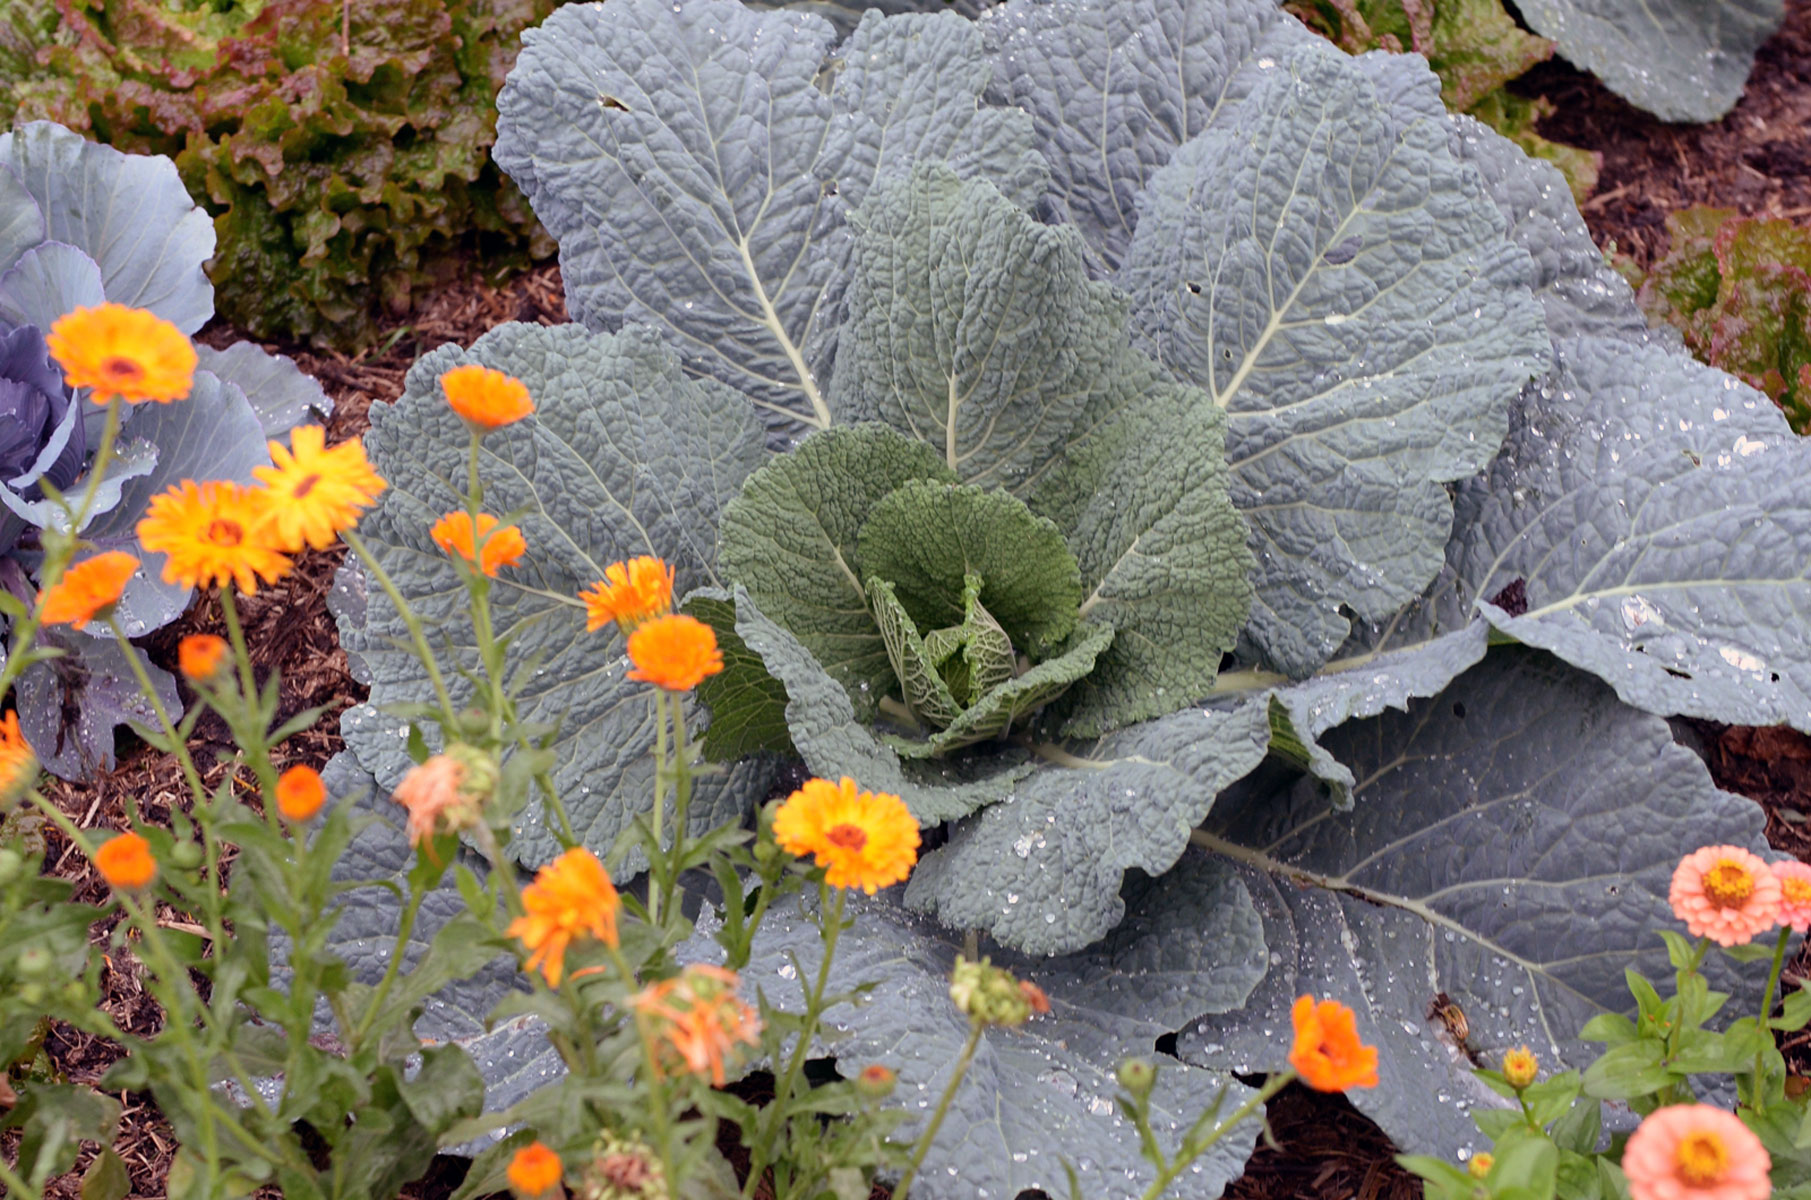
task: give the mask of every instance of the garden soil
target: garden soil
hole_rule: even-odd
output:
[[[1701,127],[1666,125],[1626,105],[1591,78],[1556,60],[1538,67],[1514,86],[1556,106],[1539,130],[1546,137],[1598,151],[1604,159],[1599,189],[1582,207],[1600,247],[1644,269],[1667,250],[1666,216],[1681,207],[1708,204],[1811,223],[1811,0],[1789,0],[1786,26],[1762,48],[1743,101],[1724,121]],[[370,404],[393,402],[415,357],[446,341],[468,344],[494,325],[514,320],[553,324],[566,320],[557,266],[546,265],[496,288],[473,277],[426,298],[414,312],[392,322],[376,350],[352,357],[273,343],[320,380],[337,405],[329,426],[332,441],[357,436],[366,426]],[[1411,1200],[1419,1185],[1394,1165],[1389,1140],[1345,1100],[1292,1087],[1272,1105],[1269,1135],[1228,1195],[1239,1200]],[[250,643],[260,669],[280,671],[283,717],[313,707],[322,710],[312,729],[286,743],[279,766],[299,762],[318,767],[339,750],[338,715],[367,692],[351,677],[326,602],[341,551],[305,553],[292,576],[243,603]],[[1768,812],[1767,836],[1774,846],[1811,862],[1811,740],[1790,730],[1734,728],[1692,722],[1680,736],[1697,742],[1720,786],[1756,799]],[[121,797],[130,793],[150,820],[164,818],[185,791],[173,761],[147,747],[123,745],[118,769],[86,784],[56,784],[50,793],[62,809],[85,827],[124,827]],[[147,1095],[127,1093],[118,1149],[128,1166],[134,1197],[160,1197],[175,1142]],[[122,1029],[153,1032],[160,1018],[142,983],[141,968],[128,949],[112,955],[106,977],[105,1007]],[[51,1029],[40,1066],[77,1082],[96,1081],[117,1055],[108,1046],[61,1026]],[[151,658],[173,671],[176,641],[189,631],[223,632],[217,602],[208,600],[151,638]],[[79,882],[81,900],[100,901],[102,885],[53,830],[44,834],[54,871]],[[410,1197],[437,1200],[448,1195],[464,1175],[461,1160],[441,1159]],[[225,728],[205,719],[195,734],[196,761],[209,765],[230,747]],[[1811,1075],[1811,1030],[1784,1042],[1790,1063]],[[240,336],[225,319],[206,328],[201,339],[222,347]],[[86,1155],[76,1174],[56,1183],[51,1195],[76,1200]],[[1802,954],[1792,969],[1811,975],[1811,955]],[[165,923],[186,924],[185,914],[163,911]],[[221,780],[226,767],[213,765],[208,783]]]

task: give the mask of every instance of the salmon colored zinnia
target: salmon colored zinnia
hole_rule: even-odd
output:
[[[169,402],[186,398],[191,390],[198,357],[192,343],[174,325],[149,311],[107,302],[97,306],[77,308],[55,320],[44,340],[71,387],[89,387],[91,400],[102,405],[118,398],[130,404],[145,401]]]
[[[157,872],[157,864],[146,839],[134,832],[125,832],[114,837],[98,847],[93,856],[93,863],[105,881],[116,890],[133,890],[145,887],[153,881]]]
[[[626,635],[645,622],[670,612],[675,575],[674,568],[654,556],[640,556],[629,560],[610,564],[605,570],[605,577],[578,595],[587,608],[587,631],[594,632],[614,621]]]
[[[738,994],[739,978],[734,972],[707,964],[693,964],[676,977],[657,982],[629,999],[636,1012],[651,1023],[660,1048],[655,1064],[660,1071],[677,1070],[708,1076],[714,1086],[722,1087],[727,1081],[726,1067],[741,1044],[758,1045],[761,1023],[756,1013]]]
[[[516,1151],[506,1171],[509,1183],[519,1196],[532,1200],[546,1194],[559,1184],[563,1176],[563,1168],[559,1155],[538,1140]]]
[[[1316,1002],[1312,996],[1304,995],[1296,1000],[1292,1009],[1294,1039],[1289,1060],[1305,1084],[1318,1091],[1339,1092],[1354,1087],[1374,1087],[1378,1085],[1378,1050],[1362,1043],[1357,1032],[1355,1013],[1333,999]]]
[[[592,937],[611,947],[618,947],[617,915],[622,902],[604,866],[590,850],[574,846],[541,870],[520,895],[526,914],[512,921],[506,935],[520,939],[531,952],[523,967],[527,970],[541,970],[550,987],[558,987],[564,973],[564,955],[574,939]]]
[[[0,720],[0,799],[9,798],[23,789],[35,779],[38,767],[35,755],[23,736],[16,711],[8,711]]]
[[[195,683],[203,682],[214,677],[221,668],[228,652],[228,646],[224,639],[212,634],[191,634],[183,637],[178,646],[178,660],[179,668],[184,677]]]
[[[835,888],[860,888],[868,894],[906,879],[914,865],[921,839],[918,824],[898,795],[861,791],[853,779],[845,776],[836,784],[824,779],[810,779],[782,803],[774,814],[773,829],[776,842],[786,851],[799,857],[814,856],[818,865],[826,869],[826,883]]]
[[[1811,866],[1795,859],[1771,865],[1771,870],[1781,887],[1781,902],[1778,920],[1780,924],[1789,926],[1800,933],[1811,931]]]
[[[138,570],[141,561],[131,554],[119,551],[108,551],[69,567],[59,582],[43,592],[40,619],[46,624],[67,624],[79,629],[118,602],[127,583]]]
[[[534,412],[534,404],[526,387],[520,380],[501,372],[475,364],[468,364],[450,370],[441,376],[441,384],[450,406],[468,424],[480,430],[488,432],[523,419]]]
[[[318,550],[329,548],[341,533],[356,526],[364,510],[372,506],[387,484],[370,466],[361,440],[351,439],[329,448],[325,446],[325,430],[319,425],[303,425],[291,430],[289,448],[273,440],[268,445],[273,466],[253,468],[253,473],[271,496],[265,515],[272,542],[285,552],[296,553],[308,546]]]
[[[686,614],[672,614],[653,619],[635,629],[628,637],[627,650],[634,667],[627,675],[629,679],[651,683],[668,691],[685,692],[723,670],[723,659],[713,631],[709,626]]]
[[[297,823],[306,822],[319,813],[327,798],[324,782],[318,772],[304,764],[287,769],[279,778],[276,791],[276,802],[279,813],[287,820]]]
[[[1675,914],[1694,936],[1708,938],[1726,947],[1744,944],[1775,925],[1780,910],[1781,885],[1766,862],[1739,846],[1707,846],[1684,857],[1673,874],[1668,898]]]
[[[1692,1104],[1661,1108],[1648,1116],[1626,1142],[1621,1164],[1632,1200],[1765,1200],[1771,1193],[1771,1159],[1757,1136],[1734,1115],[1710,1105]]]
[[[293,563],[272,544],[264,530],[266,493],[226,481],[197,482],[186,480],[152,498],[146,515],[137,525],[138,540],[145,550],[166,555],[162,576],[165,582],[197,587],[233,583],[247,595],[255,594],[259,581],[272,584],[288,573]]]
[[[528,548],[519,527],[512,525],[499,527],[498,518],[488,514],[479,514],[477,521],[477,538],[483,540],[482,561],[477,565],[485,576],[495,577],[501,567],[517,565]],[[476,562],[471,516],[464,512],[451,512],[444,515],[429,531],[433,540],[445,553],[462,558],[468,563]]]

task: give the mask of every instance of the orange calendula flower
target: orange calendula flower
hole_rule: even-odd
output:
[[[734,972],[710,965],[693,964],[676,977],[653,984],[629,999],[637,1013],[651,1022],[661,1050],[655,1061],[657,1069],[708,1075],[714,1087],[727,1083],[726,1068],[740,1045],[758,1045],[761,1023],[754,1009],[739,998],[739,978]]]
[[[535,406],[526,387],[519,379],[477,364],[468,364],[450,370],[441,376],[441,386],[452,409],[473,428],[488,432],[520,420],[534,413]]]
[[[1621,1164],[1632,1200],[1764,1200],[1771,1195],[1771,1159],[1758,1137],[1735,1115],[1709,1105],[1692,1104],[1664,1107],[1649,1115],[1627,1141]]]
[[[153,881],[157,872],[157,865],[147,840],[133,831],[117,835],[101,845],[94,853],[93,862],[105,881],[116,890],[133,890],[145,887]]]
[[[531,953],[524,965],[526,970],[540,969],[550,986],[558,987],[564,973],[564,955],[574,939],[590,936],[614,948],[618,944],[617,916],[622,901],[601,861],[588,849],[573,847],[540,871],[521,895],[525,915],[514,919],[506,931],[508,936],[519,938]]]
[[[587,631],[594,632],[614,621],[625,634],[648,621],[670,612],[675,575],[674,568],[654,556],[640,556],[624,562],[612,563],[605,570],[605,577],[578,595],[587,608]]]
[[[195,587],[233,583],[247,595],[255,594],[259,580],[272,584],[289,572],[292,561],[277,549],[264,531],[266,493],[230,482],[214,481],[200,484],[188,479],[152,498],[147,514],[137,525],[138,539],[146,551],[167,555],[161,575],[166,582]]]
[[[526,550],[526,542],[519,528],[513,525],[499,527],[497,518],[488,514],[479,514],[477,521],[477,540],[483,540],[482,560],[478,567],[486,576],[495,577],[501,567],[518,565]],[[452,512],[444,515],[429,531],[433,540],[445,553],[462,558],[469,563],[476,563],[471,515],[463,512]]]
[[[779,806],[772,821],[776,843],[798,857],[814,856],[818,865],[827,869],[826,881],[835,888],[860,888],[868,894],[906,879],[914,865],[921,838],[918,825],[898,795],[860,791],[853,779],[844,776],[838,784],[822,779],[810,779]]]
[[[634,667],[627,675],[629,679],[648,682],[669,691],[685,693],[706,679],[723,671],[723,659],[713,631],[709,626],[688,615],[672,614],[656,618],[638,627],[628,637],[627,650]]]
[[[268,442],[273,466],[254,468],[253,473],[271,496],[265,516],[272,542],[284,552],[296,553],[307,547],[326,550],[341,533],[356,526],[363,511],[371,506],[387,485],[370,466],[361,440],[352,439],[327,449],[324,429],[316,424],[293,428],[288,449],[275,441]]]
[[[1378,1050],[1362,1043],[1357,1033],[1355,1015],[1352,1010],[1334,1000],[1317,1001],[1305,994],[1297,999],[1292,1009],[1294,1040],[1289,1060],[1304,1082],[1316,1091],[1337,1092],[1353,1087],[1374,1087],[1378,1085]]]
[[[228,653],[228,646],[224,639],[210,634],[193,634],[182,637],[178,647],[178,657],[179,669],[185,678],[197,683],[213,678],[220,669]]]
[[[308,821],[318,814],[325,803],[327,795],[323,780],[316,770],[304,765],[297,765],[286,770],[279,778],[276,791],[276,802],[279,813],[289,821],[299,823]]]
[[[57,319],[44,340],[71,386],[91,388],[90,398],[101,405],[118,398],[130,403],[146,401],[169,402],[189,396],[198,359],[192,343],[174,325],[148,311],[105,302],[95,307],[77,308]]]
[[[543,1196],[559,1185],[563,1177],[563,1168],[559,1155],[538,1140],[517,1151],[511,1160],[506,1172],[509,1183],[518,1196],[531,1200]]]
[[[392,797],[407,809],[410,841],[413,846],[441,832],[451,832],[466,826],[477,817],[472,802],[462,791],[466,774],[466,768],[453,757],[443,754],[434,756],[408,770],[395,789]]]
[[[16,711],[8,711],[0,720],[0,800],[7,799],[22,791],[36,779],[38,765],[35,755],[23,736]]]
[[[67,624],[79,629],[117,603],[127,583],[138,570],[141,561],[130,553],[110,550],[70,567],[58,583],[42,592],[40,618],[44,624]]]
[[[1673,874],[1668,898],[1676,916],[1685,923],[1692,936],[1706,937],[1726,947],[1744,944],[1776,924],[1781,904],[1781,885],[1766,862],[1746,850],[1728,845],[1706,847],[1684,857]]]
[[[1811,930],[1811,865],[1796,861],[1786,861],[1771,865],[1771,871],[1780,884],[1781,900],[1778,922],[1802,933]]]

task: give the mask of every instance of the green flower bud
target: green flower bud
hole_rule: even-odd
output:
[[[17,970],[23,978],[41,978],[50,974],[55,966],[55,958],[49,949],[40,945],[32,945],[26,947],[19,952],[16,959]]]
[[[175,843],[169,858],[170,864],[176,868],[186,870],[196,869],[202,864],[204,856],[203,849],[198,843],[191,841]]]
[[[464,772],[459,788],[460,794],[481,809],[495,792],[500,774],[500,767],[495,755],[463,742],[453,742],[442,752],[461,766]]]
[[[857,1091],[866,1098],[873,1100],[881,1100],[891,1095],[897,1085],[897,1073],[891,1069],[880,1064],[870,1064],[857,1075],[855,1082]]]
[[[1149,1093],[1154,1084],[1156,1076],[1156,1068],[1149,1060],[1138,1058],[1128,1058],[1120,1063],[1117,1069],[1117,1079],[1121,1086],[1134,1096],[1141,1098]]]
[[[49,998],[49,990],[46,984],[39,980],[33,979],[20,984],[17,994],[22,1002],[31,1007],[42,1007]]]

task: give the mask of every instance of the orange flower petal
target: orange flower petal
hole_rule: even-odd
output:
[[[43,592],[40,619],[46,624],[66,624],[80,629],[97,615],[117,604],[126,585],[139,569],[140,559],[128,553],[110,550],[68,568],[59,582]]]
[[[44,339],[53,357],[58,361],[70,386],[91,388],[90,399],[103,405],[117,398],[131,404],[144,401],[171,402],[189,396],[198,359],[192,343],[174,325],[148,311],[105,302],[95,307],[77,308],[57,319]]]
[[[688,615],[675,614],[656,618],[640,626],[629,636],[627,650],[634,667],[628,674],[629,679],[651,683],[669,691],[680,692],[689,691],[708,677],[722,672],[723,661],[714,633],[709,626]]]

